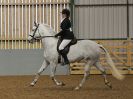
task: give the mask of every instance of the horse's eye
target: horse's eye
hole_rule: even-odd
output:
[[[34,29],[31,30],[34,31]]]

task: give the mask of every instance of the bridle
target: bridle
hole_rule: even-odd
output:
[[[37,24],[35,23],[36,30],[35,28],[33,35],[28,35],[32,37],[31,41],[32,40],[38,40],[44,38],[51,37],[55,37],[53,36],[41,36],[39,32],[39,29],[38,29],[40,24]],[[38,32],[40,36],[41,37],[35,37],[35,35],[38,30]]]
[[[35,34],[37,31],[37,29],[39,33],[38,26],[39,28],[39,23],[37,26],[35,23],[36,29],[34,31],[33,35],[28,35],[32,37],[32,40],[37,40],[37,38],[35,38]]]

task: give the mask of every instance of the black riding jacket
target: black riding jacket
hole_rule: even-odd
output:
[[[65,18],[61,23],[60,27],[61,29],[61,31],[57,34],[55,35],[56,37],[59,36],[63,39],[73,39],[74,37],[74,35],[72,31],[70,31],[71,26],[71,22],[70,22],[69,18]]]

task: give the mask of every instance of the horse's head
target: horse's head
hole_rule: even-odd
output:
[[[34,27],[33,25],[32,30],[29,34],[28,40],[31,44],[32,43],[37,40],[42,38],[43,37],[54,36],[55,34],[54,30],[52,28],[51,29],[49,25],[45,24],[39,24],[35,22],[34,23]]]
[[[38,39],[40,38],[41,34],[40,35],[39,28],[40,24],[36,23],[37,22],[34,22],[34,26],[32,27],[32,31],[29,33],[28,40],[31,44],[32,43]]]

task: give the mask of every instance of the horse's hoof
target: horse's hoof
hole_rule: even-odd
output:
[[[65,83],[61,82],[60,82],[56,85],[61,86],[65,86]]]
[[[111,89],[112,89],[112,86],[110,82],[108,82],[104,84]]]
[[[65,86],[66,84],[62,82],[61,86]]]
[[[109,85],[110,89],[114,88],[111,86],[110,86]]]
[[[30,86],[33,87],[35,86],[35,83],[31,82],[33,83],[30,83]]]
[[[107,85],[108,88],[112,89],[112,86],[109,86]]]
[[[80,89],[80,87],[77,87],[73,90],[77,90],[76,91]]]
[[[108,85],[109,88],[112,89],[112,85]]]

